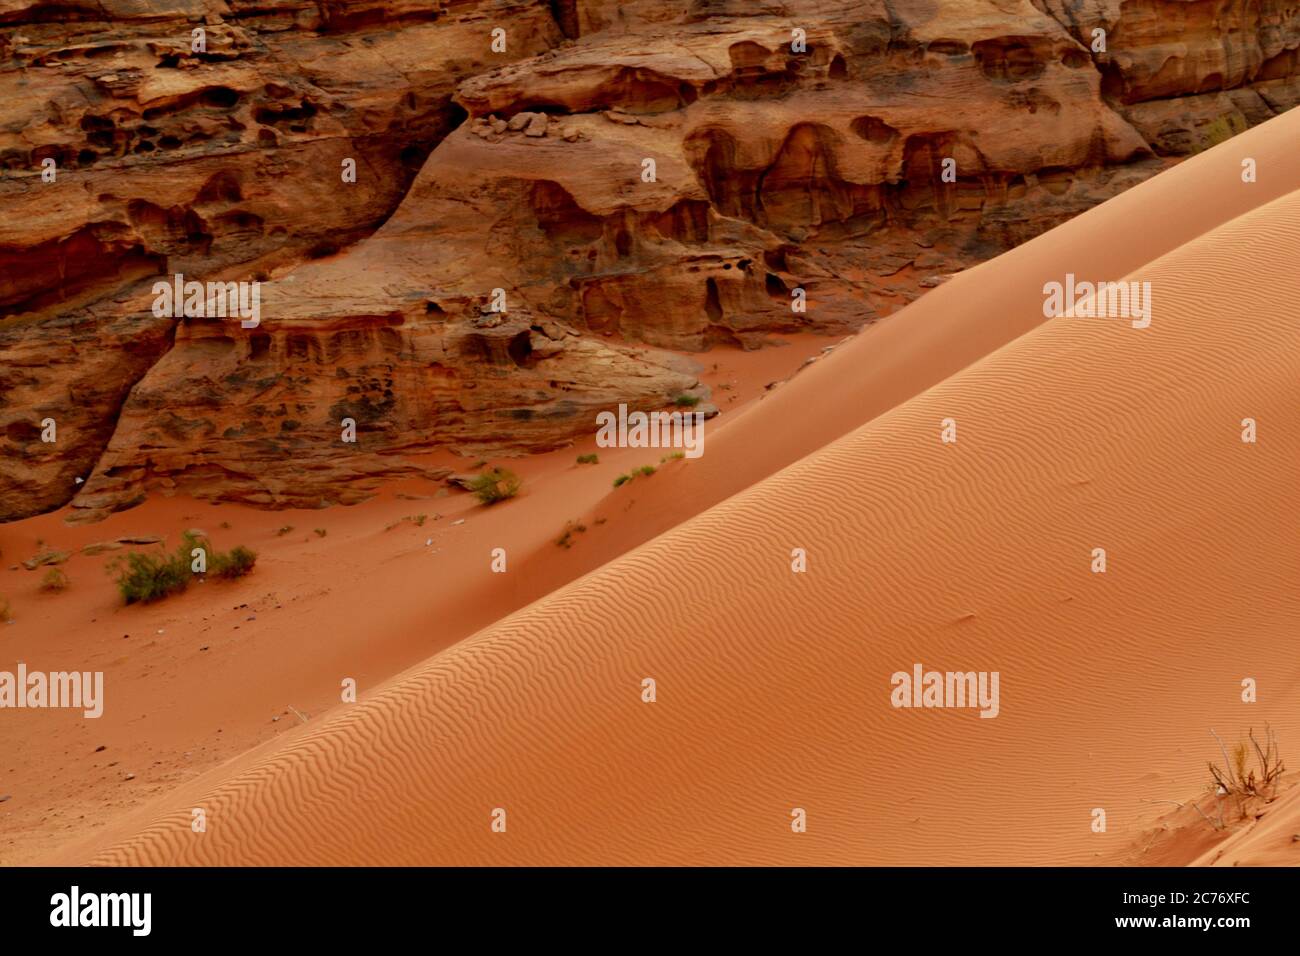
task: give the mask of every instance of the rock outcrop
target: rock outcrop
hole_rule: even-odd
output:
[[[929,278],[980,262],[1069,218],[1175,161],[1294,105],[1300,95],[1300,11],[1291,0],[989,0],[467,0],[426,3],[186,2],[0,3],[0,389],[0,520],[42,512],[71,501],[89,518],[134,503],[152,488],[279,506],[356,501],[387,476],[419,472],[403,455],[444,445],[474,453],[550,449],[594,428],[594,411],[621,401],[652,408],[699,387],[688,353],[722,343],[758,347],[772,331],[847,332],[919,295]],[[177,272],[199,280],[262,281],[261,323],[153,314],[151,284]],[[341,420],[357,422],[357,442],[341,442]],[[57,442],[41,441],[45,419],[57,422]]]

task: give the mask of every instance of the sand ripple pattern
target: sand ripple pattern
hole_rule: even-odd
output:
[[[1153,283],[1154,324],[1136,331],[1123,319],[1054,319],[800,462],[445,652],[207,793],[208,832],[190,831],[190,806],[180,806],[95,858],[106,864],[1084,864],[1129,842],[1157,799],[1184,799],[1201,788],[1210,725],[1229,735],[1271,721],[1285,744],[1300,745],[1300,712],[1282,705],[1300,684],[1294,636],[1300,631],[1300,539],[1294,513],[1300,478],[1300,193],[1287,194],[1153,261],[1134,276]],[[889,705],[890,674],[919,662],[940,670],[999,670],[1002,715],[983,721],[971,710],[895,710]],[[1259,681],[1260,703],[1241,703],[1240,680]],[[1089,573],[1092,548],[1107,549],[1108,573]],[[793,547],[808,549],[808,573],[790,572]],[[1239,440],[1243,417],[1260,423],[1256,445]],[[958,421],[958,443],[939,442],[943,418]],[[1109,832],[1091,833],[1091,810],[1107,809]],[[791,832],[793,807],[807,810],[808,832]],[[642,678],[657,680],[658,701],[641,702]],[[507,832],[491,832],[491,812],[506,808]]]

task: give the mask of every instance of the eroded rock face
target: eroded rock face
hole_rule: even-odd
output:
[[[76,520],[92,518],[139,503],[147,489],[184,489],[203,496],[273,507],[313,507],[362,501],[382,479],[406,476],[444,477],[447,469],[427,469],[403,460],[402,454],[446,444],[468,454],[520,447],[552,448],[573,432],[573,422],[593,419],[597,410],[624,401],[660,405],[666,395],[696,394],[698,364],[673,354],[611,345],[521,307],[492,313],[485,302],[436,301],[416,292],[385,293],[386,275],[365,270],[338,283],[327,265],[306,267],[266,287],[262,315],[275,317],[250,331],[219,319],[184,320],[173,346],[133,390],[93,477],[73,502]],[[368,311],[383,296],[388,312]]]
[[[538,451],[592,430],[595,410],[619,402],[654,407],[697,385],[691,364],[662,350],[699,351],[721,342],[756,347],[774,330],[847,331],[916,297],[930,277],[984,260],[1096,204],[1166,165],[1295,105],[1300,12],[1289,0],[989,0],[473,0],[441,3],[107,2],[79,6],[1,1],[0,200],[0,446],[0,519],[41,512],[70,500],[88,517],[134,502],[151,487],[276,505],[354,501],[385,476],[410,472],[401,454],[443,445],[479,452]],[[148,291],[155,277],[179,272],[198,279],[265,280],[261,325],[153,316]],[[359,422],[357,444],[339,444],[341,418]],[[59,442],[41,443],[38,423],[58,420]],[[56,182],[40,182],[43,159],[56,160]],[[339,175],[345,160],[356,160],[355,184]],[[194,28],[205,29],[205,51],[191,49]]]
[[[1103,76],[1103,93],[1122,116],[1138,129],[1159,155],[1178,156],[1201,151],[1300,103],[1300,9],[1293,0],[1261,0],[1245,4],[1229,0],[1035,0],[1035,4],[1059,20],[1091,52],[1098,43],[1097,30],[1105,30],[1104,49],[1091,53]]]
[[[0,341],[0,520],[41,513],[68,502],[104,452],[130,390],[171,346],[175,322],[157,322],[140,296],[158,275],[251,279],[284,265],[329,255],[373,231],[395,209],[431,148],[465,116],[450,99],[459,80],[488,67],[485,21],[510,22],[513,42],[506,57],[531,56],[561,39],[548,9],[540,3],[485,0],[476,3],[136,2],[132,0],[59,4],[0,0]],[[58,423],[57,442],[45,444],[33,427],[49,416]],[[357,183],[341,189],[344,160],[356,162]],[[41,181],[46,159],[54,162],[54,182]],[[192,50],[198,28],[203,29],[203,52]]]

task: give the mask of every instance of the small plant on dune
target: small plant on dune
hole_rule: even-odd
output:
[[[55,567],[48,570],[44,576],[40,586],[41,590],[47,592],[61,592],[67,589],[70,584],[70,582],[66,574],[62,569]]]
[[[108,567],[110,573],[116,573],[116,585],[126,604],[153,602],[182,591],[188,586],[191,575],[188,550],[178,550],[175,554],[134,552],[109,562]]]
[[[657,471],[654,465],[643,465],[629,473],[621,475],[614,479],[613,486],[616,488],[632,480],[639,475],[642,476],[648,476],[652,475]]]
[[[285,525],[276,530],[275,534],[278,536],[283,536],[291,533],[295,528],[291,525]]]
[[[674,460],[683,459],[684,457],[684,453],[679,451],[666,455],[661,458],[661,464]]]
[[[1249,746],[1244,740],[1234,748],[1230,759],[1221,739],[1216,736],[1223,754],[1225,767],[1221,769],[1212,762],[1208,764],[1218,795],[1235,797],[1240,800],[1255,797],[1269,800],[1275,793],[1277,783],[1285,769],[1279,754],[1275,733],[1266,724],[1264,748],[1255,738],[1252,729],[1248,732]],[[1257,770],[1248,767],[1252,752],[1256,760]]]
[[[177,550],[170,554],[164,551],[153,553],[133,552],[109,563],[108,571],[116,574],[116,584],[126,604],[153,602],[185,590],[196,573],[192,570],[193,550],[200,547],[208,549],[208,541],[186,531]],[[226,579],[241,577],[252,569],[256,560],[256,553],[241,545],[226,553],[211,551],[207,557],[207,573]]]
[[[497,467],[484,472],[474,477],[469,483],[470,489],[484,505],[490,505],[513,497],[518,493],[521,483],[519,477],[509,470]]]
[[[590,453],[577,456],[577,463],[582,464],[597,464],[599,460],[597,453]]]
[[[0,623],[8,623],[11,619],[11,605],[7,598],[0,596]]]
[[[244,576],[252,570],[255,564],[257,556],[255,552],[245,546],[240,545],[225,553],[214,553],[209,565],[209,572],[222,579],[232,579]]]
[[[313,530],[317,536],[323,538],[328,534],[327,529],[323,528],[317,528]]]
[[[699,396],[687,394],[678,394],[674,400],[674,404],[679,407],[693,408],[698,405],[701,400]]]
[[[418,527],[422,527],[427,519],[427,514],[421,514],[407,518]]]
[[[581,533],[587,530],[585,524],[570,522],[566,526],[563,535],[556,542],[557,546],[567,549],[573,546],[574,540],[573,536],[577,533]]]

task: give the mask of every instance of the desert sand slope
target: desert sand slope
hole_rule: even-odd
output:
[[[1300,715],[1281,698],[1300,676],[1292,645],[1300,620],[1300,549],[1294,529],[1294,494],[1300,467],[1300,328],[1293,317],[1300,290],[1300,192],[1293,192],[1219,226],[1137,271],[1153,284],[1154,322],[1143,330],[1122,319],[1054,319],[781,472],[450,649],[241,770],[161,808],[157,821],[97,854],[96,862],[153,864],[368,863],[1085,863],[1129,841],[1155,799],[1182,799],[1201,786],[1210,725],[1226,735],[1271,720],[1285,748],[1300,739]],[[1000,672],[1000,715],[987,721],[969,709],[892,709],[889,677],[918,663],[934,669]],[[1206,198],[1241,188],[1235,163],[1205,164],[1185,195]],[[1138,207],[1109,225],[1122,233],[1159,230]],[[804,428],[798,405],[786,405],[767,428]],[[807,548],[808,573],[791,573],[791,548]],[[1258,681],[1259,703],[1241,703],[1242,678]],[[191,832],[191,807],[207,809],[207,833]],[[807,833],[791,832],[791,808],[807,810]],[[957,420],[958,442],[940,442],[942,419]],[[1258,443],[1240,440],[1244,417],[1258,421]],[[1042,300],[1013,304],[1028,327]],[[1094,548],[1106,549],[1107,572],[1090,573]],[[1092,833],[1093,809],[1106,810],[1108,832]],[[506,809],[507,832],[492,832],[493,809]],[[657,681],[657,701],[641,701],[645,677]]]

